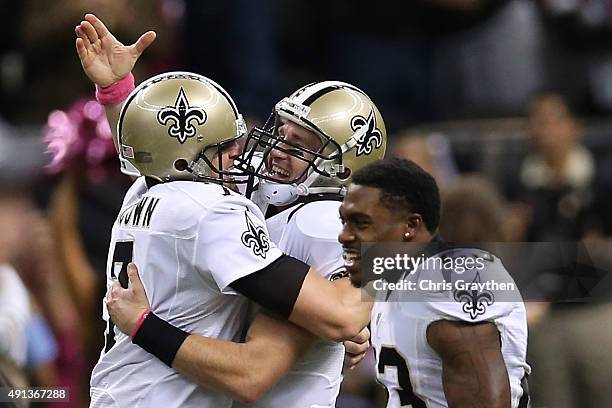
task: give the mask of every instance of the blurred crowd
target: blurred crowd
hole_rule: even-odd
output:
[[[455,242],[571,241],[606,242],[612,235],[612,119],[612,1],[608,0],[339,0],[288,2],[282,0],[205,2],[193,0],[24,0],[19,2],[0,0],[0,19],[4,28],[0,43],[0,383],[71,387],[70,407],[87,405],[89,374],[104,343],[101,312],[110,229],[130,180],[120,174],[103,108],[93,99],[93,87],[82,72],[74,47],[74,27],[87,11],[99,15],[122,42],[133,43],[145,30],[155,29],[159,40],[144,53],[135,75],[138,81],[156,73],[176,69],[203,73],[224,85],[253,124],[263,122],[280,96],[309,82],[328,79],[344,80],[362,87],[380,107],[390,131],[390,155],[411,159],[435,176],[443,192],[442,237]],[[529,305],[531,389],[536,407],[608,407],[605,397],[612,375],[612,308],[607,304],[558,305],[532,301]],[[372,355],[345,377],[339,408],[378,407],[386,397],[374,380],[374,359]]]

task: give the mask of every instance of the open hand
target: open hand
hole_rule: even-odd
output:
[[[83,21],[75,27],[77,52],[86,75],[96,84],[101,87],[106,87],[120,80],[129,74],[142,53],[156,38],[156,33],[152,31],[145,32],[133,45],[125,46],[113,36],[101,20],[92,14],[86,14]]]

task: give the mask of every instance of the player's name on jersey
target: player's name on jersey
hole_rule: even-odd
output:
[[[512,282],[498,282],[494,280],[482,281],[468,281],[459,279],[452,282],[443,280],[438,281],[423,279],[417,281],[404,279],[394,282],[388,282],[383,279],[373,280],[373,288],[377,291],[427,291],[436,292],[462,290],[481,292],[484,291],[512,291],[516,290],[516,285]]]
[[[118,224],[122,226],[137,228],[149,228],[150,226],[154,211],[157,208],[160,198],[153,197],[145,195],[137,202],[125,208],[120,214],[117,220]]]

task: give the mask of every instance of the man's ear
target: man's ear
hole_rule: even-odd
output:
[[[404,219],[404,241],[408,241],[412,240],[414,236],[416,236],[419,231],[424,224],[423,223],[421,215],[414,213],[409,213]]]

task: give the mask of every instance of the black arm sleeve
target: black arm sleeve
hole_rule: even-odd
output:
[[[285,318],[289,317],[291,313],[309,269],[308,265],[294,258],[287,255],[283,255],[263,269],[232,282],[229,286],[238,292],[257,303],[261,306]]]

